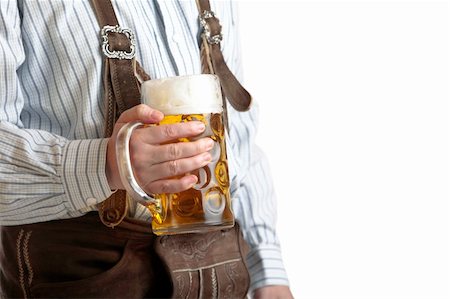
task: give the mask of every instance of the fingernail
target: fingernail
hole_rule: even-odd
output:
[[[197,182],[197,177],[193,175],[190,175],[189,178],[189,183],[188,181],[189,187],[187,188],[192,188]]]
[[[195,130],[201,132],[205,130],[205,124],[201,122],[197,122],[196,124],[195,122]]]
[[[210,153],[206,152],[208,153],[204,153],[203,156],[203,161],[208,163],[210,162],[212,158]]]
[[[164,116],[165,115],[161,112],[157,110],[152,110],[150,114],[150,117],[157,119],[162,119]]]
[[[191,175],[190,178],[190,183],[193,184],[197,183],[197,177],[195,175]]]
[[[212,139],[208,139],[206,142],[206,150],[208,151],[213,148],[214,144],[214,141]]]

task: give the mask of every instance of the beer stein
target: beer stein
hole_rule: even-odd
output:
[[[117,157],[121,179],[127,191],[133,199],[146,206],[152,214],[152,228],[154,233],[158,235],[200,232],[204,232],[232,227],[234,223],[234,218],[231,208],[231,204],[227,157],[226,150],[224,120],[221,89],[218,77],[214,75],[203,74],[199,75],[181,76],[147,81],[142,84],[142,102],[164,113],[164,119],[158,125],[163,125],[196,120],[205,123],[206,129],[202,134],[193,138],[181,138],[176,142],[189,142],[204,137],[210,137],[214,142],[214,147],[210,152],[213,160],[206,166],[190,173],[197,176],[198,180],[193,187],[183,192],[167,194],[146,194],[135,179],[130,161],[129,142],[133,130],[139,127],[155,125],[156,124],[145,125],[139,122],[131,122],[120,129],[117,140]]]

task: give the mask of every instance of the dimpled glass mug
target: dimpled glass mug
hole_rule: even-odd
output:
[[[234,223],[234,218],[231,208],[228,168],[225,140],[225,131],[223,117],[222,95],[219,80],[215,75],[204,74],[200,75],[181,76],[147,81],[142,84],[142,102],[164,113],[165,117],[158,125],[186,122],[194,120],[203,122],[207,129],[200,135],[193,138],[180,138],[178,142],[189,142],[204,137],[210,137],[214,142],[214,147],[210,152],[213,160],[206,166],[190,173],[196,175],[198,179],[197,183],[190,189],[178,193],[149,195],[144,192],[135,179],[130,161],[129,142],[133,130],[144,125],[138,122],[132,122],[122,127],[118,135],[117,146],[117,155],[120,175],[125,188],[132,198],[148,207],[152,215],[152,228],[154,233],[158,235],[200,232],[204,232],[232,227]]]

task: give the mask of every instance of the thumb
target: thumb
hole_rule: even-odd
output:
[[[150,107],[150,106],[143,104],[139,104],[127,110],[122,113],[116,123],[127,123],[133,121],[139,121],[145,123],[157,123],[161,121],[164,117],[163,113]]]

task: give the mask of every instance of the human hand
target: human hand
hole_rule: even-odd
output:
[[[205,129],[205,125],[197,120],[184,123],[155,126],[149,126],[135,130],[130,139],[130,159],[136,179],[143,190],[148,193],[174,193],[183,191],[188,189],[197,182],[197,176],[184,174],[207,165],[212,160],[209,151],[213,146],[213,141],[209,138],[203,138],[190,142],[177,142],[166,144],[168,142],[172,142],[184,137],[191,137],[201,134]],[[163,114],[147,105],[141,104],[122,113],[116,123],[111,137],[108,142],[107,155],[106,175],[111,189],[124,189],[123,185],[120,179],[116,157],[116,149],[117,135],[121,127],[132,121],[138,121],[148,124],[154,124],[160,122],[163,118]]]
[[[293,299],[293,296],[288,286],[276,285],[270,285],[272,286],[267,286],[259,288],[254,291],[253,298],[256,299]]]

